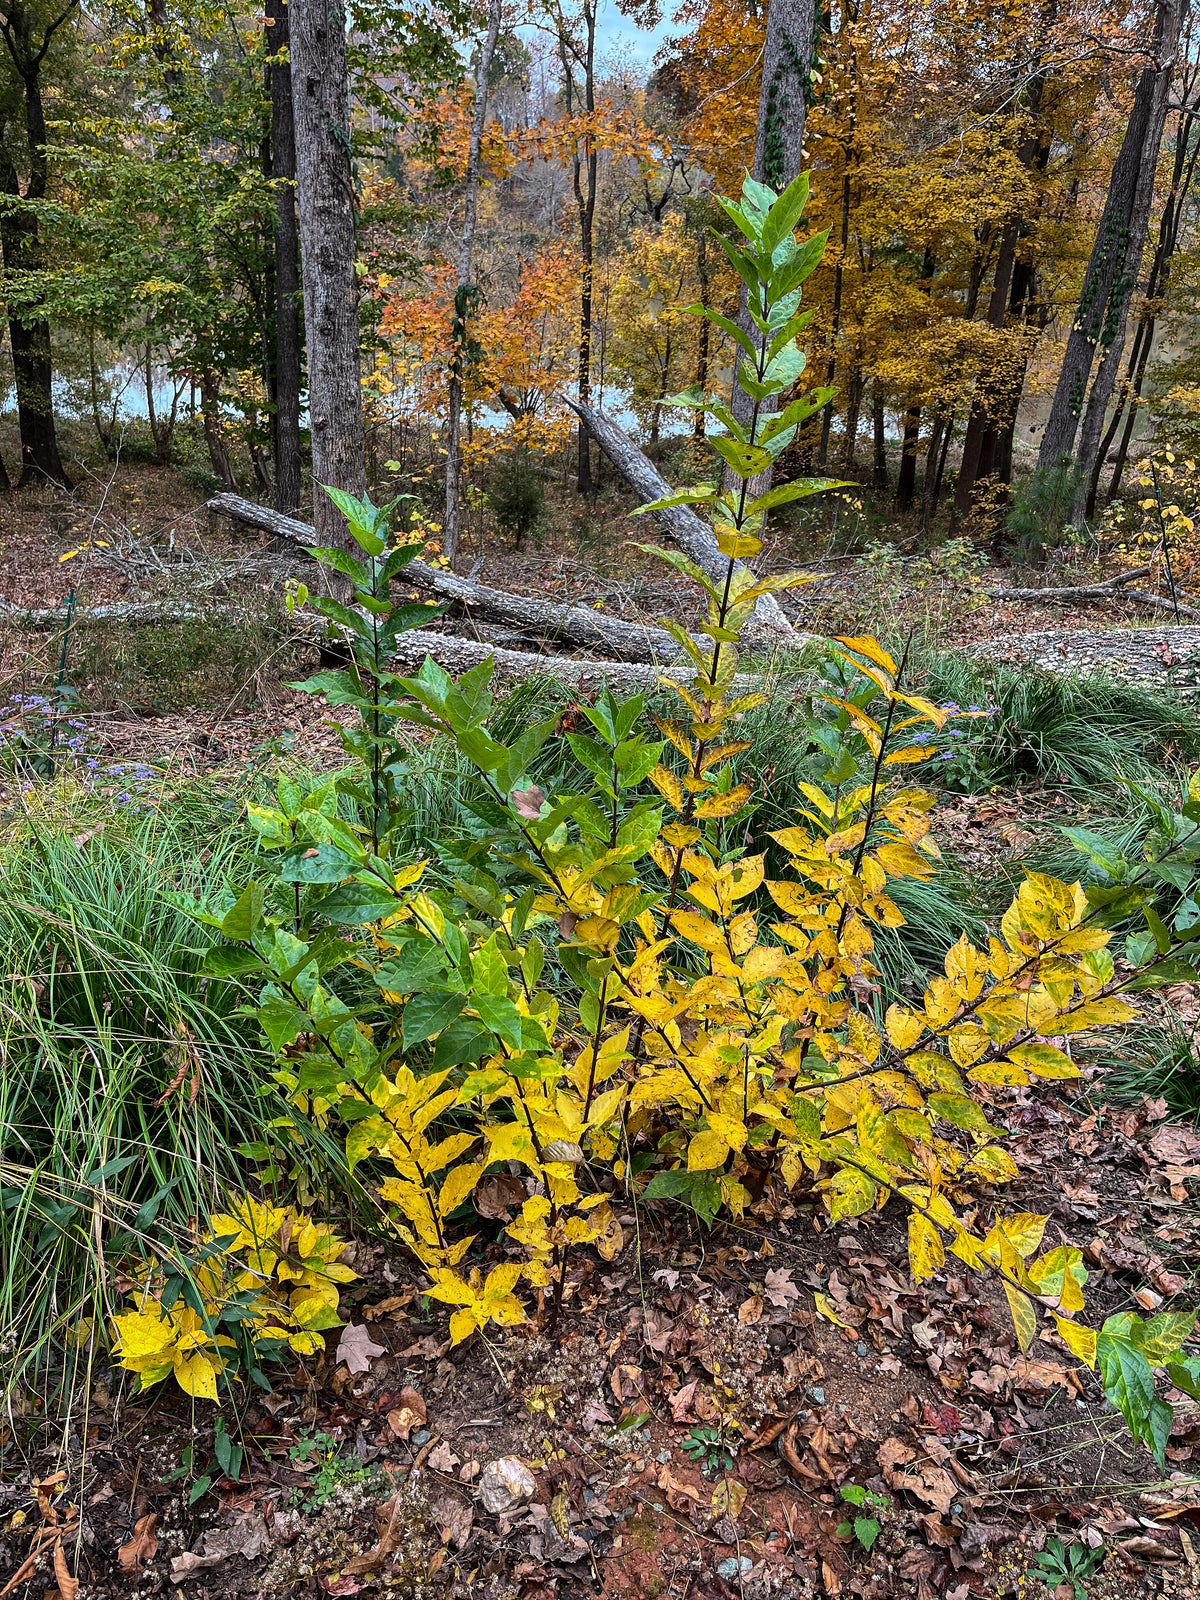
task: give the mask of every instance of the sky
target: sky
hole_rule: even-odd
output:
[[[604,54],[624,55],[644,70],[648,70],[658,49],[674,30],[675,25],[669,11],[663,22],[654,30],[642,30],[620,13],[614,0],[602,0],[598,15],[598,41]]]

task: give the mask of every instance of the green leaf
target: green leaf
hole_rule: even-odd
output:
[[[716,498],[720,492],[716,486],[701,485],[675,491],[658,499],[635,508],[630,514],[639,515],[683,505],[707,503]]]
[[[840,488],[856,488],[854,484],[846,480],[800,479],[781,485],[754,499],[746,508],[746,516],[758,514],[779,505],[788,503],[817,494]]]
[[[880,1524],[875,1519],[867,1517],[855,1517],[853,1524],[854,1533],[858,1542],[865,1551],[870,1551],[881,1530]]]
[[[398,898],[382,885],[352,881],[336,887],[317,902],[316,910],[331,922],[351,926],[359,926],[378,921],[395,913],[399,905]]]
[[[1122,1322],[1130,1313],[1108,1318],[1097,1338],[1097,1357],[1099,1370],[1106,1397],[1121,1413],[1136,1438],[1142,1438],[1154,1394],[1153,1374],[1147,1358],[1132,1343]]]
[[[738,477],[748,479],[772,464],[772,455],[760,446],[748,444],[722,435],[710,435],[706,441],[716,453],[721,456]]]
[[[1161,1367],[1175,1359],[1195,1328],[1198,1313],[1193,1312],[1161,1312],[1140,1326],[1136,1321],[1131,1330],[1131,1341],[1153,1366]]]
[[[802,216],[809,198],[810,174],[805,171],[798,174],[772,204],[762,231],[762,242],[764,250],[771,254],[780,241],[792,235]]]
[[[321,485],[330,499],[346,519],[352,536],[364,551],[373,558],[379,556],[386,547],[386,540],[377,530],[382,513],[367,499],[360,500],[344,491],[325,485]],[[386,516],[382,517],[386,526]]]
[[[505,997],[474,993],[471,998],[473,1006],[486,1026],[513,1049],[520,1049],[522,1044],[522,1019],[513,1002]]]
[[[343,549],[331,547],[319,547],[313,546],[310,552],[324,564],[350,578],[357,587],[368,590],[371,588],[371,576],[364,565]]]
[[[402,1018],[402,1037],[405,1050],[436,1036],[460,1014],[466,1002],[465,994],[439,990],[430,990],[413,996],[405,1005]]]
[[[225,914],[220,923],[220,930],[230,940],[241,942],[249,941],[261,922],[265,898],[265,886],[253,880],[242,892],[232,908]]]

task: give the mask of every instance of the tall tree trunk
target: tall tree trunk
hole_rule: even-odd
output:
[[[0,15],[0,32],[21,83],[29,175],[23,197],[9,143],[0,150],[0,245],[6,274],[11,284],[44,268],[44,253],[35,205],[47,198],[49,174],[46,125],[40,72],[54,34],[74,12],[76,0],[70,0],[61,13],[35,36],[34,19],[24,0],[13,0]],[[9,315],[10,345],[14,368],[22,459],[21,484],[49,481],[71,487],[59,453],[53,408],[50,322],[36,312],[36,299],[30,308]]]
[[[270,0],[271,17],[266,32],[271,109],[271,176],[277,185],[273,226],[274,262],[274,425],[272,430],[275,508],[285,514],[294,513],[300,506],[302,467],[300,422],[301,360],[299,241],[296,210],[296,158],[291,69],[288,61],[279,57],[291,47],[287,0]]]
[[[1074,454],[1080,417],[1085,417],[1079,457],[1087,477],[1100,435],[1123,344],[1130,292],[1138,276],[1154,186],[1154,172],[1168,107],[1169,87],[1188,0],[1157,0],[1151,62],[1139,75],[1129,121],[1111,176],[1109,188],[1039,452],[1039,469],[1052,469]],[[1098,347],[1106,352],[1084,414],[1085,393]],[[1108,360],[1115,343],[1117,356]]]
[[[811,95],[812,64],[815,48],[816,19],[815,0],[769,0],[764,48],[753,171],[753,177],[780,192],[800,174],[803,161],[806,117]],[[731,412],[740,423],[749,424],[755,403],[734,381],[731,399]],[[746,493],[757,496],[770,488],[771,468],[751,480]],[[746,307],[746,289],[741,286],[738,322],[749,335],[756,335]],[[770,402],[760,409],[760,417],[770,406]]]
[[[575,142],[572,177],[580,232],[581,276],[580,315],[577,372],[577,396],[581,404],[590,405],[591,348],[594,275],[594,221],[597,196],[598,154],[590,131],[583,141]],[[595,49],[598,0],[583,0],[581,11],[585,35],[579,47],[570,40],[565,20],[559,10],[558,47],[563,69],[567,116],[574,116],[576,100],[582,100],[582,109],[590,115],[595,112]],[[592,489],[590,434],[581,419],[577,433],[577,491],[588,495]],[[583,71],[582,89],[577,88],[570,57]]]
[[[481,144],[486,119],[489,77],[501,20],[500,0],[490,0],[487,31],[477,65],[475,102],[466,173],[463,224],[456,264],[456,290],[452,332],[454,344],[448,390],[447,445],[443,553],[452,564],[457,555],[460,534],[461,408],[472,293],[472,258],[476,223]]]
[[[1156,13],[1156,61],[1159,69],[1153,75],[1147,124],[1128,222],[1128,240],[1099,341],[1103,352],[1080,427],[1077,459],[1083,474],[1069,515],[1072,522],[1083,521],[1094,471],[1098,473],[1099,444],[1123,355],[1131,294],[1139,279],[1153,201],[1160,148],[1169,106],[1170,85],[1189,0],[1161,0]]]
[[[200,374],[200,400],[205,437],[213,472],[221,482],[224,489],[230,492],[238,492],[238,486],[221,428],[219,406],[219,385],[216,373],[207,369]]]
[[[839,249],[835,271],[830,333],[825,385],[832,386],[836,370],[838,338],[840,334],[844,283],[844,269],[848,246],[851,205],[851,164],[853,159],[857,124],[857,55],[851,35],[849,53],[849,88],[847,98],[847,130],[842,149],[843,169],[841,191]],[[816,464],[817,472],[824,473],[827,468],[833,409],[832,403],[824,408]],[[843,4],[842,33],[858,18],[848,3]]]
[[[877,382],[872,386],[872,433],[873,447],[872,482],[875,492],[884,493],[888,492],[889,484],[886,450],[884,397]]]
[[[360,497],[366,493],[365,436],[361,389],[355,218],[345,34],[345,0],[290,0],[290,46],[297,175],[297,202],[302,261],[314,494],[314,524],[321,542],[330,546],[349,542],[346,522],[319,485],[334,487]]]
[[[915,407],[904,413],[902,447],[894,502],[897,512],[904,512],[911,508],[914,496],[916,476],[916,465],[920,426],[921,411],[919,407]]]
[[[1163,302],[1169,283],[1171,266],[1200,149],[1193,136],[1198,114],[1191,104],[1191,84],[1185,83],[1182,97],[1189,110],[1180,116],[1175,137],[1175,152],[1170,189],[1166,198],[1146,287],[1144,301],[1120,394],[1108,429],[1098,449],[1092,471],[1085,514],[1090,519],[1095,513],[1099,476],[1124,415],[1125,423],[1108,493],[1110,501],[1116,494],[1123,474],[1156,329],[1156,307]]]

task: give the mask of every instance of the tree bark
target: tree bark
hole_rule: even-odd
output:
[[[282,58],[290,48],[289,0],[270,0],[270,17],[266,30],[271,108],[271,176],[276,186],[273,226],[275,310],[274,325],[274,388],[275,412],[272,439],[274,450],[274,501],[277,510],[287,513],[298,509],[301,495],[302,459],[300,424],[301,358],[299,243],[296,209],[296,151],[290,62]]]
[[[218,380],[214,372],[207,370],[200,374],[200,396],[204,432],[212,470],[227,491],[236,491],[237,483],[220,425]]]
[[[567,399],[586,427],[627,482],[648,501],[670,495],[671,487],[656,468],[619,427],[607,417],[578,402]],[[688,506],[675,506],[654,513],[681,549],[713,579],[723,583],[728,567],[727,559],[719,552],[712,529]],[[774,596],[764,595],[756,602],[755,615],[760,625],[792,632],[791,625]]]
[[[1137,170],[1128,223],[1128,235],[1117,281],[1100,337],[1103,353],[1080,426],[1077,458],[1083,473],[1071,512],[1071,522],[1083,520],[1108,408],[1120,369],[1132,292],[1141,274],[1142,260],[1153,201],[1160,148],[1169,107],[1170,86],[1189,0],[1160,0],[1156,13],[1155,56],[1157,70],[1151,73],[1146,131]]]
[[[798,176],[803,164],[806,117],[811,95],[812,62],[815,48],[816,14],[814,0],[769,0],[764,46],[755,149],[752,176],[780,192]],[[754,402],[735,380],[738,358],[735,351],[735,379],[731,395],[731,410],[738,423],[749,424],[754,411]],[[750,481],[747,494],[754,497],[770,490],[773,472],[770,467]],[[749,318],[744,284],[740,292],[738,322],[752,339],[758,332]],[[771,400],[760,406],[760,418],[773,408]],[[726,487],[734,481],[727,472]]]
[[[882,390],[876,382],[872,389],[872,439],[873,445],[872,478],[873,489],[878,493],[886,493],[889,488],[889,481],[886,452],[885,413]]]
[[[916,477],[916,465],[920,426],[921,411],[918,406],[904,413],[902,445],[894,502],[897,512],[905,512],[910,509],[914,496]]]
[[[0,16],[0,32],[22,86],[29,175],[23,197],[10,149],[0,138],[0,196],[0,241],[5,271],[11,283],[44,267],[44,253],[37,214],[31,207],[47,198],[49,179],[46,124],[40,72],[55,33],[73,14],[78,0],[68,0],[64,9],[35,36],[34,20],[24,0],[14,0]],[[68,489],[71,485],[60,456],[53,409],[50,322],[32,309],[16,314],[9,310],[9,330],[17,399],[22,462],[20,484],[50,481]]]
[[[481,147],[486,118],[490,70],[500,26],[501,14],[500,0],[489,0],[488,26],[477,67],[475,103],[465,179],[463,224],[456,264],[456,289],[452,330],[454,346],[449,377],[448,395],[447,446],[443,553],[452,565],[457,555],[460,534],[461,408],[472,292],[472,259],[476,222]]]
[[[290,0],[290,55],[296,155],[297,196],[308,364],[308,390],[314,486],[314,524],[323,544],[337,545],[350,541],[345,520],[319,486],[328,485],[362,498],[366,491],[364,422],[361,389],[354,194],[345,34],[345,0]]]
[[[1098,347],[1106,352],[1088,406],[1079,458],[1087,475],[1098,440],[1123,341],[1130,293],[1138,275],[1154,185],[1154,171],[1168,107],[1170,81],[1188,0],[1157,0],[1151,63],[1139,75],[1129,122],[1114,167],[1039,454],[1039,469],[1052,469],[1074,455],[1088,382]],[[1117,354],[1111,364],[1106,358],[1116,344]]]
[[[594,276],[594,226],[598,177],[598,154],[590,129],[583,141],[575,140],[572,169],[572,179],[580,233],[581,277],[580,314],[577,371],[577,399],[582,406],[590,406],[591,355]],[[595,112],[595,52],[598,0],[582,0],[581,15],[585,31],[581,47],[572,41],[562,9],[558,7],[558,52],[564,75],[565,106],[568,119],[575,114],[576,98],[581,99],[584,112],[590,117]],[[581,419],[577,432],[577,491],[582,495],[593,492],[589,432]],[[571,58],[583,71],[582,90],[577,89]]]

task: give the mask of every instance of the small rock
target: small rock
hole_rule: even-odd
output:
[[[488,1513],[498,1514],[512,1509],[523,1500],[532,1498],[536,1491],[536,1484],[533,1475],[527,1465],[518,1459],[509,1457],[489,1463],[479,1479],[479,1496]]]
[[[868,1346],[863,1342],[859,1342],[856,1346],[856,1353],[860,1358],[864,1358],[868,1356],[869,1352]]]
[[[734,1580],[746,1577],[752,1569],[753,1563],[747,1556],[727,1558],[718,1563],[715,1570],[718,1576],[728,1580]]]
[[[428,1442],[432,1436],[431,1432],[426,1429],[421,1429],[412,1436],[412,1443],[417,1446],[421,1446]]]
[[[823,1387],[813,1387],[810,1391],[811,1397],[815,1404],[822,1405],[825,1403],[825,1393]]]
[[[672,1458],[671,1450],[667,1449],[658,1453],[656,1460],[661,1464],[670,1462]]]

